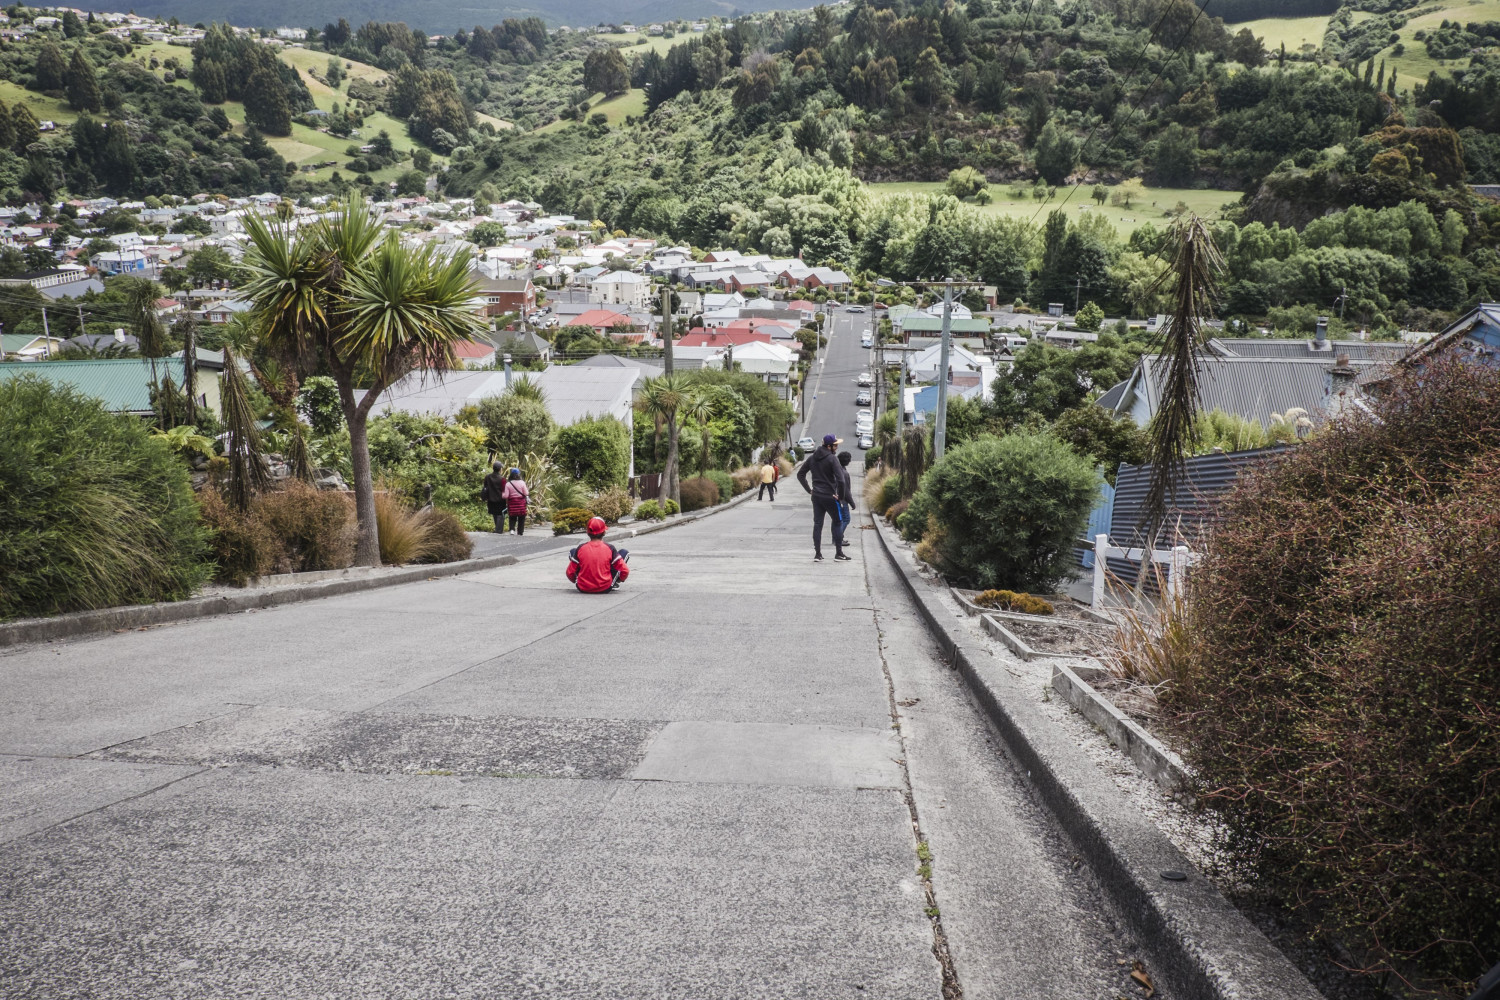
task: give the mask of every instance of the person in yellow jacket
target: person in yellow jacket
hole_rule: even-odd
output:
[[[760,470],[761,480],[760,490],[757,499],[759,501],[764,499],[768,489],[773,503],[775,499],[777,483],[780,473],[776,463],[767,461]]]

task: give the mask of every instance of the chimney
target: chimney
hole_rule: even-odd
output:
[[[1325,316],[1318,316],[1316,323],[1314,345],[1314,350],[1328,350],[1327,331],[1328,318]]]
[[[116,328],[113,333],[114,340],[119,343],[125,343],[125,333],[123,328]]]
[[[1329,370],[1330,378],[1330,394],[1336,396],[1353,389],[1357,381],[1358,371],[1350,363],[1348,354],[1339,354],[1336,359],[1336,364]]]

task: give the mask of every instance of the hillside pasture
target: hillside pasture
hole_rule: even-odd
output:
[[[1306,43],[1320,48],[1330,19],[1327,15],[1296,18],[1269,18],[1250,21],[1228,26],[1236,32],[1248,28],[1253,34],[1262,39],[1267,52],[1274,55],[1284,43],[1288,53],[1298,53]]]
[[[1053,198],[1045,202],[1036,201],[1029,194],[1023,199],[1010,198],[1008,184],[991,184],[988,191],[994,199],[987,205],[965,202],[980,213],[1040,223],[1055,208],[1063,205],[1069,217],[1078,218],[1086,212],[1098,212],[1110,221],[1121,236],[1126,236],[1148,222],[1160,227],[1171,220],[1167,213],[1182,202],[1190,211],[1208,219],[1219,218],[1224,208],[1240,200],[1241,192],[1206,189],[1141,188],[1129,209],[1110,205],[1098,206],[1091,197],[1091,185],[1084,185],[1069,198],[1067,188],[1058,188]],[[946,194],[946,185],[941,182],[884,182],[865,185],[876,198],[909,194],[923,196]]]

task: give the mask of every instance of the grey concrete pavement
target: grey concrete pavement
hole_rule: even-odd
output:
[[[944,996],[934,931],[943,929],[965,997],[1111,998],[1127,990],[1115,961],[1123,947],[1079,872],[939,660],[876,547],[854,529],[854,563],[811,562],[809,501],[789,482],[775,502],[751,501],[702,521],[630,541],[632,577],[619,593],[585,597],[566,585],[561,555],[483,572],[238,615],[0,651],[0,997],[266,997],[933,998]],[[920,834],[933,849],[933,913],[918,852]]]

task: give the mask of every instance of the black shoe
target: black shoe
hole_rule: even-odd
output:
[[[834,558],[838,561],[852,561],[852,558],[840,552]]]
[[[824,557],[820,553],[816,553],[814,557],[814,561],[823,561]]]

